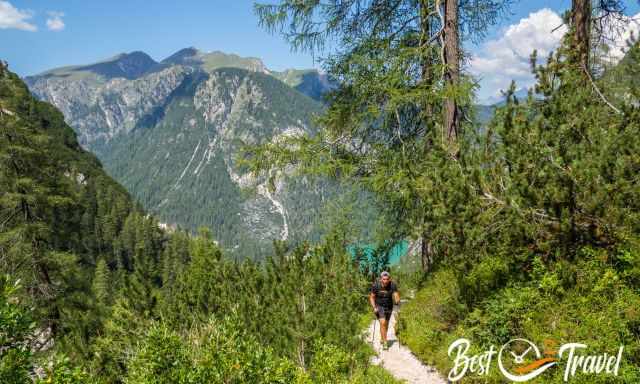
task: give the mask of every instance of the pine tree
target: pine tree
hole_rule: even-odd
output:
[[[106,307],[110,302],[111,295],[110,286],[111,282],[109,269],[104,259],[100,258],[97,263],[94,274],[92,285],[92,292],[96,300],[97,305],[102,308]]]
[[[184,274],[184,293],[188,296],[184,298],[191,305],[192,314],[207,317],[223,308],[222,301],[230,299],[224,296],[224,285],[226,282],[222,273],[223,269],[221,265],[222,254],[211,238],[210,232],[205,228],[201,228],[198,235],[192,243],[190,252],[191,256],[191,262]]]
[[[31,96],[23,83],[15,80],[15,76],[4,69],[0,69],[0,86],[3,94],[10,94],[9,98],[1,98],[2,108],[10,113],[3,112],[0,116],[0,194],[0,231],[0,258],[3,262],[2,268],[3,272],[22,277],[27,291],[35,293],[31,296],[47,320],[46,325],[56,335],[60,319],[60,309],[57,302],[61,293],[67,286],[60,287],[55,280],[69,276],[66,269],[68,258],[60,260],[56,256],[63,255],[51,250],[67,245],[58,242],[62,238],[53,234],[60,230],[54,226],[59,214],[73,208],[74,197],[69,180],[55,162],[56,144],[48,134],[42,131],[37,116],[47,114]]]

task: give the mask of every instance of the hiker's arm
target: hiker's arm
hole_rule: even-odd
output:
[[[394,291],[393,294],[393,300],[396,305],[399,305],[400,301],[400,296],[398,291]]]
[[[376,310],[375,297],[374,293],[371,292],[369,295],[369,302],[372,307],[374,311]]]

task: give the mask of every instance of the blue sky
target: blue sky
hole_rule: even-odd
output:
[[[54,67],[73,64],[85,64],[101,60],[122,52],[142,50],[158,61],[182,48],[192,46],[205,51],[216,50],[261,58],[269,68],[276,70],[317,66],[309,54],[293,53],[280,37],[267,34],[258,26],[252,0],[192,0],[174,1],[112,0],[108,1],[86,0],[0,0],[0,58],[8,61],[12,70],[23,76],[35,74]],[[571,0],[521,0],[514,3],[510,14],[493,27],[481,43],[466,47],[471,56],[467,69],[481,80],[480,100],[491,101],[512,78],[524,86],[530,85],[531,79],[527,72],[526,57],[533,48],[546,52],[555,48],[562,34],[562,29],[551,35],[551,29],[559,24],[559,14],[570,6]],[[627,1],[627,14],[636,15],[640,11],[637,0]]]
[[[313,66],[311,55],[291,53],[286,43],[278,36],[267,35],[259,26],[253,12],[253,1],[245,0],[222,1],[216,0],[191,1],[129,0],[100,1],[96,0],[8,0],[9,5],[33,16],[26,21],[36,27],[37,31],[12,28],[0,29],[0,57],[8,61],[12,69],[21,75],[31,75],[53,67],[74,64],[84,64],[101,60],[122,52],[142,50],[158,61],[180,49],[192,46],[205,51],[218,50],[243,56],[255,56],[261,58],[272,69]],[[56,31],[48,30],[46,23],[51,11],[64,13],[61,19],[65,25],[63,29]]]

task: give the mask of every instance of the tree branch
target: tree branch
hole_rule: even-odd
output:
[[[621,114],[621,111],[608,101],[605,97],[601,92],[593,80],[590,74],[584,65],[581,65],[582,69],[585,74],[589,80],[592,86],[596,92],[605,103],[613,110],[618,114]]]

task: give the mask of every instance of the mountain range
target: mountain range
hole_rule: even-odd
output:
[[[251,176],[235,163],[240,146],[274,140],[281,136],[314,132],[313,117],[324,109],[321,96],[333,86],[329,78],[316,70],[288,70],[280,72],[269,70],[260,59],[217,52],[206,53],[193,48],[185,48],[158,62],[143,52],[124,53],[94,64],[57,68],[24,79],[33,94],[61,109],[67,123],[74,129],[82,146],[97,155],[109,174],[125,186],[132,195],[167,225],[195,230],[200,226],[208,226],[223,247],[239,255],[260,255],[275,239],[290,240],[314,237],[324,203],[337,193],[336,186],[326,182],[316,182],[284,176],[275,184]]]

